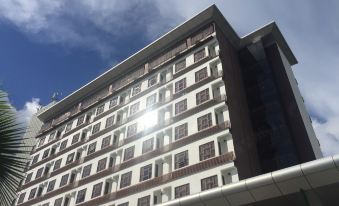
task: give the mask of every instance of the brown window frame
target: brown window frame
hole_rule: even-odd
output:
[[[87,156],[91,154],[96,152],[96,148],[97,142],[92,142],[94,143],[89,144],[87,152]]]
[[[69,174],[66,174],[62,176],[60,182],[59,187],[62,187],[68,184],[69,176]]]
[[[106,120],[105,124],[105,128],[107,128],[113,126],[114,122],[114,119],[115,115],[111,115],[113,116],[109,116]]]
[[[67,165],[73,162],[74,160],[75,152],[72,153],[67,156],[66,162],[66,166]]]
[[[28,200],[33,199],[35,197],[37,190],[37,188],[33,188],[32,190],[31,188],[28,198]]]
[[[140,83],[136,85],[132,88],[132,96],[134,96],[141,92],[141,83]]]
[[[46,192],[50,192],[54,190],[56,179],[53,180],[48,182],[48,184]]]
[[[109,109],[113,108],[113,107],[117,106],[118,102],[118,97],[115,97],[111,99],[109,103]]]
[[[32,180],[33,172],[29,173],[26,175],[25,181],[25,184],[31,181]]]
[[[154,138],[153,137],[149,139],[148,139],[144,141],[143,140],[142,147],[142,154],[152,151],[153,151],[154,147]]]
[[[82,178],[86,178],[86,177],[90,176],[92,167],[92,164],[90,164],[85,166],[84,165],[82,172]]]
[[[53,171],[54,171],[60,168],[61,166],[62,159],[61,158],[57,160],[56,160],[53,167]]]
[[[199,105],[209,100],[210,99],[209,92],[209,88],[206,89],[201,91],[196,94],[196,105]]]
[[[124,153],[124,157],[123,161],[126,161],[130,159],[134,158],[134,153],[135,147],[134,145],[130,147],[125,149]]]
[[[175,115],[177,115],[181,113],[182,113],[187,110],[187,99],[184,99],[176,103],[175,104]]]
[[[157,75],[155,75],[151,77],[148,79],[148,88],[149,88],[157,84]]]
[[[101,104],[103,105],[98,106],[96,110],[96,116],[97,116],[103,113],[104,112],[104,108],[105,104]]]
[[[73,135],[71,145],[72,145],[78,142],[80,138],[80,133],[76,133],[78,134]]]
[[[36,175],[35,174],[35,179],[41,178],[43,173],[44,167],[42,167],[38,169]]]
[[[175,169],[178,169],[189,165],[189,159],[188,150],[181,152],[177,154],[175,154]]]
[[[181,139],[182,138],[188,136],[188,123],[184,123],[184,124],[179,125],[176,127],[175,128],[175,140]]]
[[[140,182],[145,181],[152,178],[152,164],[150,164],[145,166],[144,166],[140,168],[140,178],[139,180]],[[147,171],[147,175],[146,173]]]
[[[95,198],[101,196],[102,189],[103,183],[104,182],[99,182],[101,183],[98,183],[94,185],[93,185],[91,198]]]
[[[205,48],[203,48],[198,51],[194,53],[194,62],[197,62],[204,58],[205,58],[206,55]]]
[[[95,134],[99,132],[100,130],[101,122],[98,123],[94,125],[92,130],[92,134]]]
[[[143,197],[139,198],[138,197],[138,201],[137,206],[150,206],[150,195],[146,196]]]
[[[76,203],[77,204],[85,201],[86,192],[87,188],[83,188],[85,189],[80,190],[77,192]]]
[[[218,187],[218,179],[217,175],[215,175],[205,178],[201,179],[201,191],[203,191],[208,190],[213,188]]]
[[[84,115],[80,116],[77,120],[77,122],[76,126],[78,126],[82,124],[83,122],[84,124],[85,116],[86,115]]]
[[[212,120],[212,116],[211,113],[207,113],[209,114],[206,114],[198,118],[197,117],[198,131],[200,131],[206,129],[212,126],[213,124]]]
[[[107,165],[107,157],[104,158],[98,161],[97,168],[97,170],[95,171],[99,172],[105,170]]]
[[[120,182],[120,189],[130,186],[131,184],[132,175],[132,171],[125,173],[121,175]]]
[[[147,97],[146,102],[146,106],[147,108],[155,104],[156,102],[156,93],[153,94]]]
[[[175,93],[177,93],[185,89],[187,85],[186,84],[186,78],[184,78],[180,80],[176,82],[175,83]]]
[[[66,133],[70,131],[72,129],[73,121],[71,122],[66,125],[65,132]]]
[[[134,103],[134,104],[130,106],[130,115],[133,115],[137,113],[138,111],[139,113],[140,103],[141,102],[138,102]]]
[[[174,192],[175,190],[175,199],[186,196],[190,195],[190,184],[188,183],[180,186],[175,187]]]
[[[24,200],[26,195],[26,192],[22,192],[24,193],[21,193],[18,199],[17,205],[18,204],[23,203]]]
[[[206,143],[199,146],[199,160],[202,161],[210,158],[215,157],[215,150],[214,141],[212,141],[207,143]]]
[[[48,157],[49,156],[50,148],[49,148],[45,150],[44,151],[42,157],[42,159],[44,159]]]
[[[196,83],[201,81],[207,78],[208,78],[208,74],[207,67],[205,67],[199,70],[200,71],[195,72],[195,81]]]
[[[137,123],[135,123],[130,125],[127,127],[127,132],[126,137],[128,138],[138,133],[137,132],[138,127]]]
[[[64,150],[67,146],[68,140],[67,138],[66,140],[62,141],[60,145],[59,151],[60,151]]]
[[[57,199],[54,201],[54,206],[61,206],[62,204],[63,197],[61,197]]]
[[[175,73],[176,73],[186,68],[186,59],[184,59],[180,61],[175,64]]]
[[[111,141],[111,136],[110,135],[108,136],[103,138],[102,140],[101,149],[105,148],[109,146]]]

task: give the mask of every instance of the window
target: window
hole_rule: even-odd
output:
[[[153,150],[153,138],[151,138],[143,142],[142,148],[142,152],[143,154],[145,153]]]
[[[129,203],[127,202],[123,203],[118,205],[119,206],[129,206]]]
[[[39,142],[38,147],[42,146],[44,144],[46,137],[42,137]]]
[[[111,99],[109,104],[109,108],[112,108],[117,105],[118,99],[116,96],[115,98]]]
[[[97,169],[97,172],[99,172],[105,169],[106,167],[107,158],[104,158],[98,161]]]
[[[107,128],[113,125],[114,121],[114,115],[111,116],[106,119],[105,129],[106,128]]]
[[[65,129],[65,133],[71,130],[72,128],[72,126],[73,122],[71,122],[67,124]]]
[[[129,126],[128,125],[127,133],[127,137],[130,137],[136,134],[137,132],[137,123],[135,123],[133,124]]]
[[[39,168],[37,171],[35,178],[36,179],[40,178],[42,176],[43,170],[45,168],[41,167],[43,168]]]
[[[56,180],[55,179],[51,181],[50,181],[47,188],[47,192],[49,192],[53,190],[54,190],[54,188]]]
[[[194,54],[194,62],[196,62],[204,58],[205,56],[205,49],[204,48]]]
[[[134,150],[135,146],[132,146],[126,149],[125,150],[124,157],[124,161],[126,161],[134,157]]]
[[[157,82],[157,76],[156,75],[152,77],[148,80],[148,87],[150,87],[156,84]]]
[[[181,91],[186,88],[186,78],[184,78],[180,80],[175,83],[175,93],[177,93]]]
[[[188,134],[188,128],[187,123],[185,123],[176,127],[175,128],[175,140],[177,140],[181,138],[186,137]]]
[[[175,104],[175,115],[176,115],[183,112],[187,110],[187,99],[183,99],[185,100],[180,101]]]
[[[83,202],[84,202],[85,197],[86,193],[86,189],[87,188],[83,189],[79,191],[78,191],[76,200],[76,204]]]
[[[57,199],[56,199],[54,203],[54,206],[61,206],[62,204],[62,199],[63,201],[62,197]]]
[[[18,200],[17,204],[19,204],[23,202],[26,194],[26,192],[22,193],[21,193]]]
[[[92,143],[88,146],[87,156],[88,155],[89,155],[95,152],[96,148],[96,142]]]
[[[96,115],[98,115],[104,112],[104,104],[99,106],[98,106],[96,111]]]
[[[54,132],[50,134],[48,139],[48,143],[49,142],[53,140],[56,133]]]
[[[209,90],[208,88],[202,91],[197,93],[196,96],[196,104],[198,105],[208,100],[209,100]]]
[[[132,184],[131,183],[132,171],[131,171],[129,172],[128,172],[124,174],[121,175],[120,189],[121,188],[123,188],[128,186]]]
[[[183,59],[183,60],[175,64],[175,71],[176,73],[186,68],[186,59]]]
[[[146,197],[138,198],[138,202],[137,206],[150,206],[150,196],[144,196]]]
[[[137,94],[141,91],[141,84],[137,84],[139,85],[134,86],[132,90],[132,96],[136,95]]]
[[[104,138],[103,137],[101,148],[102,149],[110,145],[111,137],[112,136],[108,136]]]
[[[175,155],[175,169],[181,168],[188,165],[189,164],[188,155],[188,151],[184,151],[184,152],[179,153]]]
[[[207,159],[215,156],[214,142],[213,141],[208,143],[207,143],[199,146],[199,153],[200,161],[205,160]]]
[[[67,156],[66,165],[72,162],[73,162],[74,157],[75,153],[74,152],[72,153]]]
[[[103,182],[99,183],[93,186],[92,194],[92,198],[93,198],[97,197],[101,195],[102,187],[103,183],[101,183]]]
[[[200,116],[197,120],[198,124],[198,131],[208,128],[211,126],[212,126],[212,122],[211,113],[205,115],[201,117]]]
[[[217,187],[218,185],[217,175],[213,176],[210,177],[206,178],[205,178],[201,180],[201,191],[207,190],[213,188]]]
[[[33,188],[30,192],[28,199],[29,200],[35,197],[36,192],[37,188]]]
[[[69,140],[63,140],[65,141],[61,142],[59,151],[60,150],[61,151],[65,149],[67,145],[67,141]]]
[[[53,171],[54,171],[60,168],[62,159],[57,159],[59,160],[56,160],[54,164]]]
[[[29,173],[29,175],[28,173],[25,180],[25,184],[31,181],[31,180],[33,173]]]
[[[198,82],[208,77],[207,70],[206,66],[205,68],[204,68],[200,70],[195,73],[195,82]]]
[[[152,94],[151,96],[147,97],[146,102],[146,107],[150,107],[152,105],[156,103],[156,93]]]
[[[84,115],[83,115],[79,117],[77,121],[77,126],[81,125],[84,121],[85,117]]]
[[[68,182],[69,174],[66,174],[62,176],[59,187],[65,186]]]
[[[72,137],[72,141],[71,144],[73,144],[79,141],[80,133],[76,134]]]
[[[92,133],[93,134],[97,133],[100,129],[101,122],[100,124],[100,122],[98,123],[93,126]]]
[[[143,167],[141,167],[140,172],[140,182],[143,181],[150,179],[152,175],[152,164],[148,165]]]
[[[34,156],[31,164],[33,165],[34,164],[38,161],[39,157],[39,154],[35,155],[37,156]]]
[[[84,178],[90,175],[91,171],[91,167],[92,165],[91,164],[86,166],[83,168],[82,174],[82,178]]]
[[[131,104],[130,111],[130,115],[132,115],[138,112],[139,110],[139,108],[140,102],[138,102],[136,103],[132,105]]]
[[[190,193],[190,188],[189,184],[184,184],[186,185],[180,185],[182,186],[175,187],[175,198],[178,198],[189,195]]]
[[[49,151],[51,149],[46,149],[43,154],[42,159],[46,159],[44,158],[48,157]]]

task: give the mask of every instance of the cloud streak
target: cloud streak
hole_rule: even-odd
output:
[[[183,21],[191,17],[215,2],[226,18],[241,36],[275,19],[287,41],[297,57],[300,63],[294,67],[294,72],[297,78],[308,109],[311,115],[316,133],[320,141],[322,150],[326,156],[339,153],[339,132],[336,125],[339,125],[339,82],[339,51],[338,47],[339,43],[339,28],[337,24],[339,17],[339,2],[334,1],[316,2],[287,0],[283,1],[244,2],[228,0],[224,1],[190,0],[183,1],[175,0],[169,2],[148,0],[144,1],[138,0],[121,1],[107,0],[87,0],[77,1],[57,0],[53,1],[33,0],[29,1],[21,0],[6,1],[0,0],[0,22],[12,24],[35,41],[63,45],[67,48],[83,49],[96,52],[106,59],[114,61],[120,50],[127,46],[132,47],[134,43],[134,38],[148,42],[160,36]]]

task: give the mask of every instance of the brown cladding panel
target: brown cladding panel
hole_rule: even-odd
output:
[[[238,55],[235,49],[234,49],[220,29],[216,28],[216,33],[219,44],[220,54],[219,54],[222,64],[224,76],[223,79],[225,82],[226,91],[228,98],[229,113],[232,126],[231,130],[235,149],[235,153],[237,157],[235,163],[238,170],[240,180],[255,176],[260,174],[260,166],[257,154],[257,151],[250,118],[245,92],[240,66],[238,60]]]

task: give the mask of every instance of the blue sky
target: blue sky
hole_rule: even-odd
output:
[[[301,0],[297,1],[291,0],[234,1],[226,0],[221,1],[193,0],[173,0],[169,1],[141,0],[118,1],[112,0],[82,0],[77,1],[57,0],[53,1],[33,0],[0,0],[0,87],[9,93],[10,102],[17,110],[22,119],[28,119],[35,110],[38,104],[47,104],[53,92],[62,92],[62,97],[67,95],[143,47],[174,27],[196,14],[214,2],[240,36],[244,35],[269,22],[276,21],[279,27],[300,63],[294,66],[294,71],[307,107],[311,115],[314,127],[325,155],[339,153],[339,47],[339,2],[334,0],[314,1]]]

